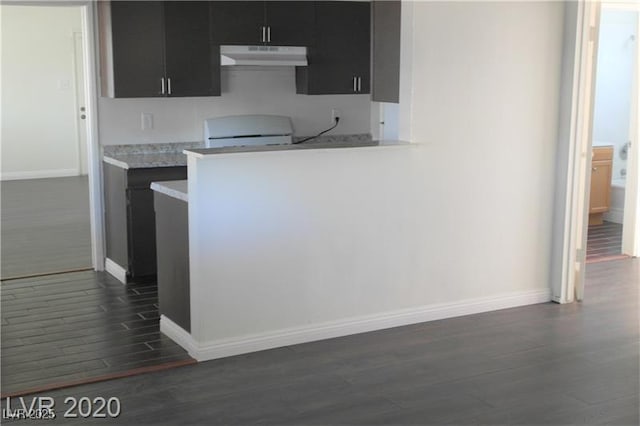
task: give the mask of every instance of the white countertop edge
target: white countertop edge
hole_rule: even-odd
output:
[[[103,161],[107,163],[124,169],[127,170],[129,169],[129,165],[126,162],[120,161],[108,156],[103,156]]]
[[[346,147],[325,147],[319,148],[297,149],[263,150],[255,151],[233,152],[223,152],[201,153],[194,152],[186,149],[182,152],[189,157],[199,159],[226,156],[241,156],[263,154],[303,152],[318,152],[341,151],[363,150],[399,148],[411,148],[423,145],[423,144],[413,142],[397,141],[384,141],[377,145],[370,145]]]
[[[217,155],[221,155],[220,153],[214,154],[207,154],[207,155],[190,151],[186,149],[181,152],[189,157],[198,158],[198,159],[203,158],[206,156]]]
[[[163,194],[183,201],[188,202],[188,190],[185,192],[181,187],[186,184],[187,180],[181,180],[179,181],[174,181],[152,182],[150,188],[155,191]]]

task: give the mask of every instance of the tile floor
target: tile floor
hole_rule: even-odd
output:
[[[588,233],[587,250],[586,261],[591,262],[605,260],[620,257],[622,252],[622,225],[615,223],[605,221],[602,225],[597,225],[589,226]]]
[[[2,282],[1,287],[2,349],[1,368],[2,378],[1,389],[3,395],[19,393],[27,390],[53,388],[74,383],[80,383],[151,367],[186,364],[194,362],[183,349],[160,333],[157,297],[157,286],[154,282],[141,284],[132,283],[125,286],[108,274],[87,271]]]

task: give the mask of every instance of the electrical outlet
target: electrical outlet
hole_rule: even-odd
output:
[[[141,129],[144,130],[148,130],[153,129],[153,114],[151,113],[147,113],[143,112],[142,114],[141,112]]]
[[[332,123],[336,123],[336,119],[341,119],[342,116],[341,111],[340,109],[335,108],[333,109],[332,110]]]

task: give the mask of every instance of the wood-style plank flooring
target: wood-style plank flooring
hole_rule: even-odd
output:
[[[88,184],[87,176],[76,176],[59,178],[4,181],[0,183],[1,201],[1,241],[2,245],[0,275],[1,279],[85,268],[91,268],[91,245]]]
[[[602,225],[593,225],[588,227],[587,248],[586,260],[590,262],[604,259],[608,259],[622,254],[622,225],[620,224],[605,221]]]
[[[49,424],[109,423],[114,424],[275,424],[279,425],[392,424],[440,425],[445,424],[521,424],[550,425],[583,424],[634,425],[639,423],[639,298],[640,259],[628,259],[587,265],[586,301],[567,305],[547,303],[426,323],[277,349],[202,363],[182,368],[40,394],[55,398],[59,418]],[[94,398],[98,396],[120,398],[122,410],[118,419],[63,419],[64,400],[66,396]]]
[[[157,294],[157,285],[153,283],[124,285],[106,273],[87,271],[8,281],[1,283],[1,356],[1,389],[3,395],[19,393],[34,389],[61,386],[114,375],[159,365],[177,365],[192,361],[185,351],[160,333]]]

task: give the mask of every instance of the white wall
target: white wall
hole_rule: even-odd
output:
[[[537,252],[546,252],[537,240],[522,241],[531,231],[514,234],[503,233],[502,217],[484,221],[484,214],[450,205],[469,201],[469,193],[448,194],[444,179],[432,179],[426,158],[438,162],[436,146],[412,144],[402,146],[304,150],[213,155],[201,159],[189,158],[189,215],[191,336],[161,320],[161,330],[180,343],[199,361],[272,347],[442,318],[551,300],[545,265]],[[528,221],[529,217],[505,220],[508,232],[512,222]],[[442,218],[446,216],[465,219],[463,223]]]
[[[81,16],[79,7],[45,7],[1,5],[2,41],[2,144],[2,179],[57,176],[78,174],[78,144],[77,139],[74,82],[74,62],[73,31],[81,31]]]
[[[202,359],[295,342],[521,304],[550,300],[550,271],[553,201],[562,61],[564,4],[559,2],[449,3],[415,2],[411,14],[402,14],[413,31],[411,49],[402,59],[403,72],[413,83],[401,96],[399,131],[418,146],[386,152],[384,148],[270,153],[191,160],[189,170],[192,336],[195,342],[186,340]]]
[[[411,133],[413,141],[430,144],[429,154],[420,159],[425,172],[425,190],[429,193],[432,205],[424,219],[428,224],[429,248],[425,254],[433,283],[455,286],[451,299],[493,294],[510,290],[533,288],[548,284],[551,240],[555,157],[558,120],[563,31],[563,4],[559,2],[415,2],[413,6],[413,30]]]
[[[595,104],[593,130],[593,145],[614,145],[614,157],[612,179],[622,178],[621,169],[626,167],[626,161],[620,158],[619,151],[629,140],[631,95],[636,46],[638,42],[638,12],[621,10],[615,10],[604,8],[601,15],[597,68]]]
[[[332,126],[331,108],[339,108],[343,112],[339,126],[331,133],[339,134],[370,133],[370,95],[323,95],[317,96],[295,95],[295,72],[293,67],[232,67],[223,67],[222,72],[222,97],[134,99],[117,99],[103,98],[99,99],[100,139],[102,145],[199,141],[203,139],[203,123],[205,119],[219,116],[241,114],[278,114],[292,117],[296,135],[312,135]],[[154,128],[150,130],[141,130],[141,112],[153,113]]]

